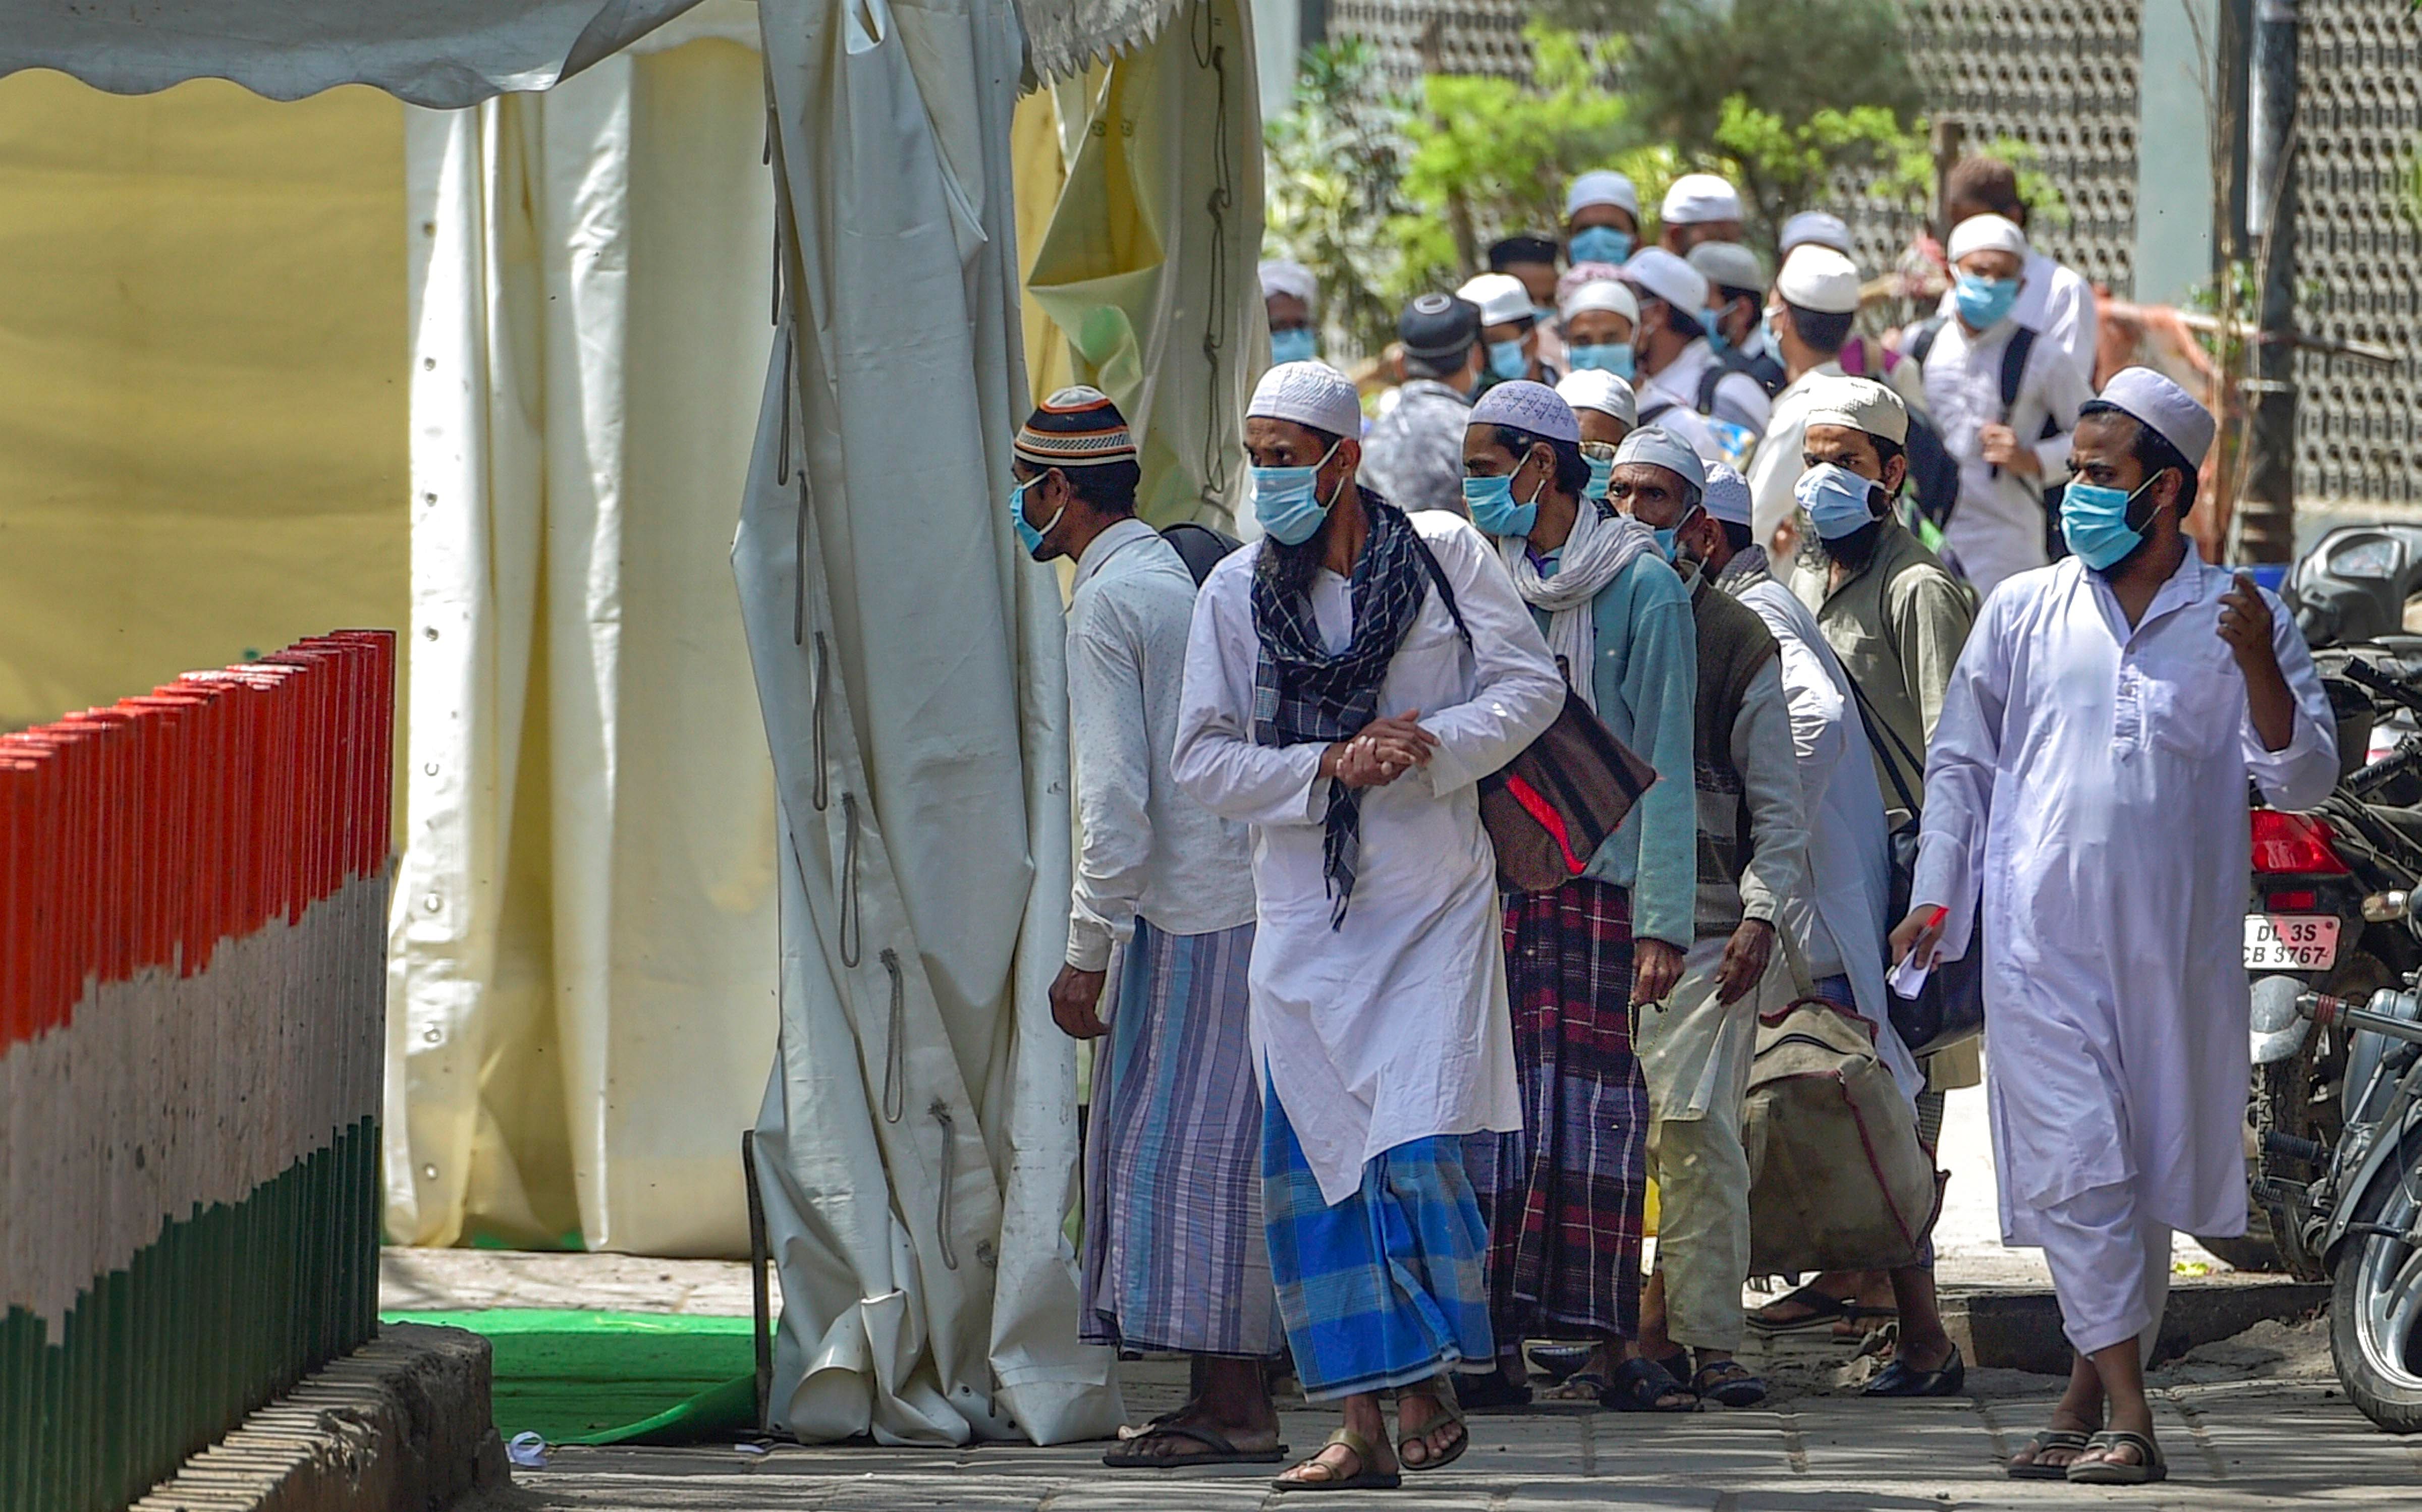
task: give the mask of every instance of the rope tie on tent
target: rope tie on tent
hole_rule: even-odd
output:
[[[826,811],[829,803],[829,786],[826,764],[825,712],[828,669],[828,647],[825,633],[819,630],[815,636],[815,654],[810,702],[811,729],[810,735],[811,758],[815,770],[811,789],[811,805],[817,812]]]
[[[943,1137],[940,1181],[936,1211],[937,1243],[944,1265],[951,1270],[959,1269],[959,1263],[951,1236],[952,1191],[954,1174],[955,1131],[954,1121],[945,1102],[937,1097],[931,1108],[932,1116],[942,1126]]]
[[[1202,351],[1212,380],[1206,387],[1208,411],[1200,472],[1204,484],[1233,523],[1237,512],[1225,488],[1222,447],[1235,429],[1224,424],[1222,413],[1229,389],[1220,382],[1222,338],[1229,324],[1232,301],[1229,275],[1227,212],[1235,206],[1235,165],[1228,125],[1228,87],[1225,61],[1226,47],[1214,39],[1219,24],[1213,5],[1196,5],[1188,37],[1197,67],[1212,71],[1218,79],[1216,108],[1210,139],[1216,144],[1213,184],[1204,203],[1211,225],[1209,259],[1210,280]]]
[[[898,954],[893,949],[884,948],[878,956],[889,976],[890,988],[889,1027],[887,1035],[886,1070],[882,1096],[882,1110],[886,1123],[897,1124],[904,1114],[904,984]]]
[[[842,796],[845,829],[840,896],[839,946],[841,963],[845,968],[855,969],[862,961],[862,906],[857,895],[859,825],[857,795],[845,792]]]

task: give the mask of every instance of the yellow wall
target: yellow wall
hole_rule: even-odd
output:
[[[402,626],[409,606],[404,196],[401,104],[364,87],[278,104],[213,80],[145,98],[110,97],[52,72],[0,79],[0,726],[21,727],[338,625]]]

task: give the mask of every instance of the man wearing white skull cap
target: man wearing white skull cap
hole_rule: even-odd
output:
[[[1461,1157],[1463,1135],[1520,1128],[1492,849],[1479,817],[1476,783],[1527,747],[1562,710],[1565,688],[1538,632],[1487,544],[1465,521],[1439,510],[1409,516],[1359,483],[1360,414],[1351,382],[1315,362],[1272,368],[1249,402],[1244,428],[1253,510],[1264,538],[1221,559],[1203,582],[1192,622],[1172,764],[1176,783],[1211,811],[1252,827],[1256,926],[1248,976],[1254,1067],[1263,1079],[1264,1218],[1282,1315],[1307,1395],[1344,1402],[1344,1425],[1316,1456],[1285,1473],[1282,1489],[1395,1486],[1400,1469],[1436,1470],[1470,1445],[1442,1374],[1494,1359],[1483,1269],[1486,1230]],[[1380,1417],[1379,1393],[1398,1392],[1396,1432]]]
[[[1705,241],[1739,242],[1743,235],[1743,213],[1738,191],[1722,177],[1705,172],[1681,175],[1670,185],[1659,209],[1660,246],[1677,256],[1684,256],[1695,245]]]
[[[2096,291],[2084,275],[2030,247],[2025,256],[2019,295],[2011,315],[2064,354],[2084,383],[2092,385],[2097,368],[2098,315]],[[1983,214],[2002,217],[2024,231],[2030,222],[2029,209],[2019,191],[2016,168],[2006,162],[1973,155],[1954,164],[1944,184],[1945,215],[1954,228]],[[1952,293],[1945,291],[1938,318],[1948,321],[1954,313]]]
[[[1623,173],[1601,169],[1580,174],[1568,188],[1565,207],[1568,260],[1574,265],[1593,261],[1620,265],[1638,247],[1641,204],[1635,184]]]
[[[1801,442],[1810,411],[1830,380],[1843,376],[1847,353],[1856,339],[1853,328],[1862,301],[1862,281],[1856,265],[1844,254],[1813,243],[1798,246],[1785,258],[1775,283],[1770,330],[1788,382],[1776,399],[1765,433],[1746,471],[1755,504],[1752,527],[1754,542],[1768,549],[1783,549],[1782,527],[1793,517],[1792,489],[1802,470]],[[1914,363],[1898,363],[1895,368],[1914,388],[1918,370]]]
[[[1673,426],[1697,448],[1705,460],[1746,464],[1770,415],[1770,399],[1754,377],[1726,370],[1718,360],[1707,339],[1709,282],[1689,260],[1657,246],[1636,254],[1623,271],[1625,280],[1634,288],[1640,313],[1633,339],[1637,374],[1634,379],[1644,423],[1666,425],[1666,417],[1691,417],[1703,423]]]
[[[2204,408],[2166,377],[2136,368],[2118,373],[2079,421],[2060,523],[2073,557],[2012,577],[1988,599],[1954,675],[1931,751],[1911,914],[1895,929],[1893,953],[1925,962],[1964,954],[1981,919],[1990,1118],[2005,1243],[2043,1248],[2075,1357],[2068,1388],[2044,1430],[2013,1459],[2012,1473],[2102,1484],[2143,1482],[2164,1473],[2141,1372],[2164,1311],[2173,1230],[2233,1236],[2246,1225],[2241,1107],[2248,1077],[2248,987],[2241,953],[2248,884],[2248,780],[2279,810],[2306,810],[2329,795],[2337,776],[2334,718],[2302,638],[2275,596],[2201,559],[2182,526],[2214,428]]]
[[[1313,273],[1301,263],[1286,260],[1268,260],[1260,264],[1259,276],[1266,302],[1273,364],[1309,359],[1316,354],[1318,336],[1317,326],[1318,283]]]
[[[2015,223],[1997,215],[1976,215],[1958,224],[1948,247],[1958,280],[1953,291],[1954,315],[1927,340],[1911,344],[1921,365],[1925,405],[1959,473],[1958,498],[1943,527],[1944,559],[1984,595],[2007,577],[2050,560],[2054,536],[2044,496],[2066,465],[2070,427],[2091,392],[2068,359],[2014,316],[2029,252],[2023,232]]]

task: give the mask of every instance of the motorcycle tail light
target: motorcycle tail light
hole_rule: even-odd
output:
[[[2317,893],[2310,890],[2270,892],[2266,899],[2266,906],[2270,911],[2283,913],[2310,911],[2318,906]]]
[[[2251,862],[2254,871],[2260,874],[2348,874],[2351,869],[2332,848],[2332,833],[2326,822],[2317,817],[2259,808],[2251,812]]]

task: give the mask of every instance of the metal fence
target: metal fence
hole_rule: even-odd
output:
[[[374,1334],[380,1205],[376,1127],[384,1047],[385,914],[395,643],[391,632],[344,632],[0,740],[0,1507],[9,1512],[74,1512],[122,1507],[302,1375]]]

